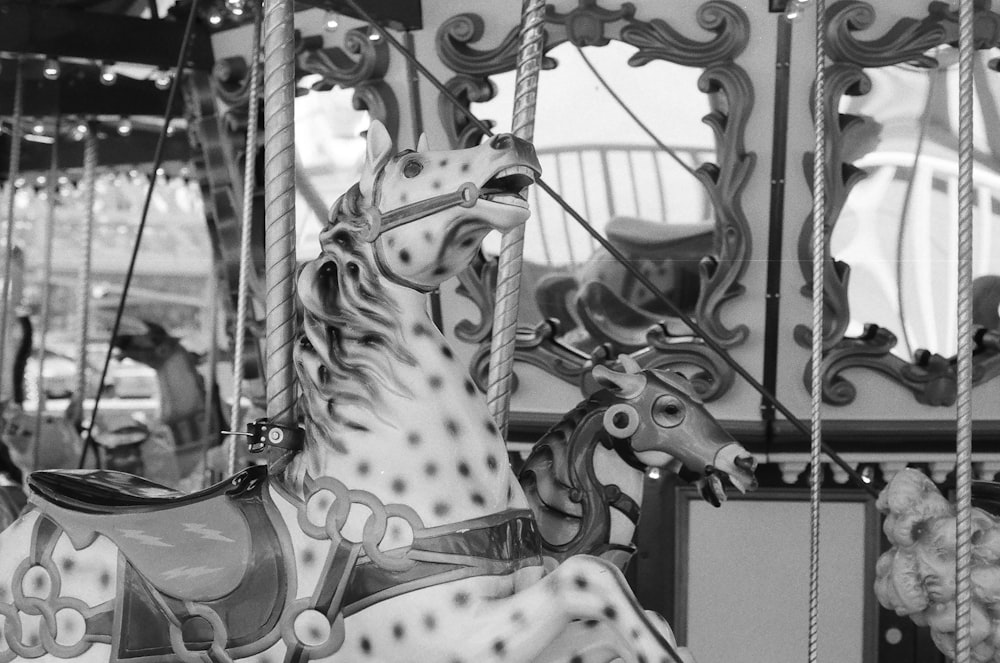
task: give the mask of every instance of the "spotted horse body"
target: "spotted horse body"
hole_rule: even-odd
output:
[[[668,627],[641,610],[616,567],[586,554],[570,558],[548,573],[542,563],[539,536],[522,489],[505,461],[505,444],[465,369],[427,317],[422,294],[465,267],[490,229],[506,230],[528,218],[524,191],[539,167],[530,145],[506,134],[470,150],[434,152],[424,146],[396,154],[385,128],[375,122],[369,130],[366,163],[361,181],[337,202],[321,235],[322,253],[299,273],[298,288],[304,311],[303,331],[294,353],[306,431],[302,449],[284,455],[267,473],[255,467],[203,493],[179,496],[131,475],[95,472],[34,475],[30,510],[0,537],[0,663],[44,657],[158,663],[168,661],[512,661],[623,660],[629,663],[690,660],[674,645]]]

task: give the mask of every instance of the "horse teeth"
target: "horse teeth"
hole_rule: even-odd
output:
[[[524,175],[532,178],[533,180],[535,174],[533,170],[525,166],[510,166],[497,172],[493,177],[496,178],[505,177],[511,175]]]

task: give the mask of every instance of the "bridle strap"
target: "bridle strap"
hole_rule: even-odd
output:
[[[480,188],[472,182],[464,182],[453,192],[443,194],[408,204],[384,213],[379,211],[376,204],[365,210],[368,221],[368,227],[362,238],[371,243],[378,239],[383,233],[456,206],[470,208],[475,205],[480,195]]]

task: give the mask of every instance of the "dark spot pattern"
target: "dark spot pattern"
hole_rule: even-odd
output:
[[[100,574],[99,579],[99,583],[102,588],[106,588],[110,586],[111,580],[110,572],[105,571]]]
[[[405,634],[405,630],[403,624],[397,622],[392,626],[393,637],[398,640],[401,640]]]
[[[411,256],[408,250],[404,249],[398,253],[400,261],[405,264],[409,264],[411,260]]]
[[[485,425],[486,429],[489,434],[494,435],[498,433],[498,430],[495,424],[492,420],[486,420]]]
[[[68,557],[63,559],[60,565],[63,571],[68,572],[72,571],[76,564],[74,558]]]
[[[445,428],[449,435],[453,437],[458,437],[459,432],[460,428],[458,422],[452,419],[447,419],[444,423]]]
[[[418,432],[410,432],[407,437],[408,443],[412,446],[417,446],[421,443],[422,439]]]
[[[583,576],[576,576],[574,579],[575,585],[582,590],[587,588],[588,584],[588,580]]]
[[[493,650],[497,655],[502,656],[505,654],[505,648],[506,650],[505,644],[503,640],[498,640],[493,643]]]
[[[469,603],[470,597],[469,592],[458,592],[454,595],[453,600],[455,606],[460,607],[465,607]]]
[[[432,631],[437,627],[437,621],[435,615],[430,613],[425,614],[423,619],[423,623],[427,630]]]
[[[472,381],[467,379],[464,383],[464,387],[468,395],[473,396],[476,392],[476,387]]]
[[[425,474],[430,477],[436,476],[438,472],[438,467],[436,463],[432,462],[428,462],[424,468]]]
[[[416,323],[413,328],[413,333],[417,336],[429,336],[430,332],[428,328],[420,323]]]
[[[466,462],[463,461],[458,463],[457,468],[460,475],[464,477],[468,477],[470,473],[470,468]]]
[[[441,345],[441,352],[444,357],[451,360],[454,356],[453,352],[450,347],[446,345]]]
[[[585,627],[590,628],[594,628],[599,625],[599,621],[595,619],[589,619],[584,622]]]
[[[315,555],[312,549],[305,549],[302,554],[302,560],[303,564],[307,565],[311,565],[315,560]]]
[[[440,517],[448,514],[450,510],[450,506],[446,503],[442,502],[437,502],[434,506],[433,510],[435,515]]]
[[[443,385],[443,380],[440,376],[436,375],[432,375],[428,380],[429,385],[432,389],[437,390],[441,389]]]
[[[613,606],[608,605],[603,609],[603,614],[610,620],[615,620],[617,617],[617,612]]]
[[[496,457],[491,454],[487,455],[486,462],[488,469],[492,472],[496,472],[498,466],[498,462]]]
[[[391,487],[393,492],[397,494],[403,494],[406,489],[406,484],[403,478],[397,477],[392,482]]]
[[[519,611],[514,611],[511,616],[511,621],[515,623],[519,623],[524,621],[524,616],[523,612]]]
[[[366,637],[362,637],[360,641],[360,645],[361,649],[365,654],[369,654],[371,652],[372,648],[370,640]]]
[[[370,471],[370,466],[367,461],[363,461],[358,464],[357,470],[359,474],[363,476],[367,475]]]
[[[480,493],[476,492],[477,493],[472,493],[470,498],[473,503],[478,506],[485,506],[485,498]]]
[[[583,659],[581,655],[574,655],[569,661],[569,663],[583,663]]]

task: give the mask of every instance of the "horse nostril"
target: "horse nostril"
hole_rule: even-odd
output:
[[[496,136],[491,140],[490,145],[493,149],[501,150],[510,149],[513,145],[513,140],[511,134],[501,134]]]
[[[733,462],[737,467],[751,473],[755,470],[757,463],[756,459],[752,456],[741,456],[734,459]]]

